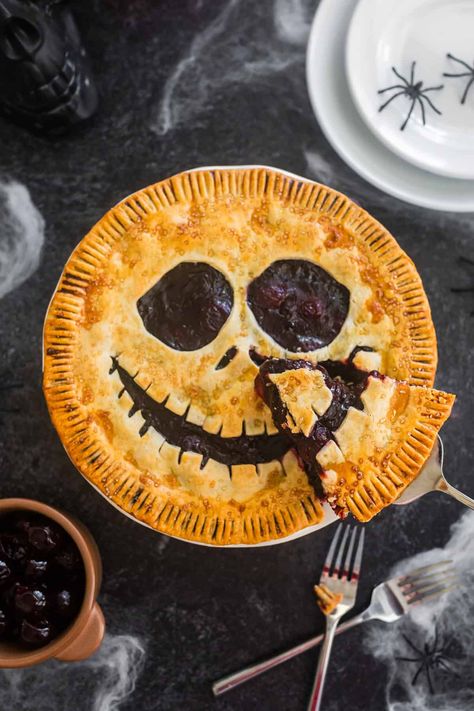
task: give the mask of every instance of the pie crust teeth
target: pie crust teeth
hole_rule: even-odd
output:
[[[350,312],[339,335],[319,352],[304,354],[313,360],[345,358],[359,337],[381,355],[380,370],[390,376],[424,388],[432,387],[437,364],[436,339],[428,302],[415,266],[389,233],[367,213],[335,190],[267,168],[224,169],[188,171],[134,193],[109,211],[80,242],[68,260],[48,310],[44,332],[44,390],[51,418],[73,463],[94,486],[121,509],[156,530],[188,540],[214,545],[251,544],[282,538],[323,521],[323,507],[290,453],[281,462],[268,462],[251,469],[238,469],[235,483],[210,461],[201,469],[199,456],[181,456],[149,429],[142,438],[138,433],[144,425],[142,410],[127,416],[135,403],[117,398],[121,387],[116,373],[108,374],[115,356],[142,388],[159,402],[168,400],[177,417],[187,414],[205,429],[224,432],[226,437],[238,436],[247,420],[252,433],[271,426],[271,419],[251,390],[257,369],[247,358],[250,345],[269,356],[282,357],[283,349],[246,314],[245,291],[248,283],[275,259],[310,258],[335,275],[351,292]],[[195,369],[188,354],[178,353],[163,359],[171,350],[151,337],[140,323],[134,304],[170,266],[186,259],[208,261],[225,273],[234,290],[234,309],[215,342],[195,352]],[[393,491],[387,482],[410,477],[418,461],[408,445],[383,476],[355,492],[347,504],[360,520],[367,520],[389,500],[384,490]],[[422,419],[413,434],[425,453],[435,439],[428,418],[444,417],[448,406],[439,393],[426,401]],[[233,345],[237,333],[239,352],[226,369],[218,372],[218,387],[211,389],[206,371]],[[153,458],[163,446],[159,470],[154,469]],[[249,324],[245,334],[239,328],[244,316]],[[196,387],[186,387],[192,371]],[[151,250],[144,261],[141,245]],[[223,387],[235,382],[236,393]]]

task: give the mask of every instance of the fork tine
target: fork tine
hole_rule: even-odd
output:
[[[349,525],[345,529],[343,537],[341,543],[338,548],[338,552],[334,568],[333,575],[339,575],[341,569],[342,559],[343,554],[351,528]]]
[[[356,582],[360,576],[360,572],[363,552],[365,536],[365,528],[362,528],[357,547],[354,563],[350,580]]]
[[[457,583],[453,581],[451,585],[436,586],[430,589],[425,592],[415,596],[411,599],[407,599],[406,601],[409,606],[423,602],[438,597],[448,592],[456,587]]]
[[[442,578],[446,575],[454,572],[458,572],[456,567],[453,565],[447,565],[447,566],[436,570],[434,572],[419,576],[413,579],[408,579],[400,583],[400,585],[410,585],[414,587],[424,585],[432,580],[436,580],[436,578]]]
[[[337,528],[336,532],[333,538],[329,549],[324,563],[321,577],[328,575],[333,561],[334,555],[343,526],[340,523]]]
[[[446,584],[458,579],[458,576],[456,572],[452,572],[451,575],[443,577],[443,579],[432,581],[426,585],[414,586],[410,589],[406,591],[402,591],[404,595],[416,595],[421,594],[428,590],[431,590],[442,585]]]
[[[453,560],[447,559],[442,561],[438,561],[432,564],[420,567],[408,573],[401,575],[397,578],[397,583],[401,580],[409,579],[411,580],[419,575],[424,574],[428,571],[440,566],[450,563],[453,563]]]
[[[418,588],[429,585],[437,581],[441,582],[449,575],[457,572],[454,567],[448,567],[440,571],[437,571],[427,575],[417,578],[413,580],[405,580],[397,584],[401,589],[409,586],[413,588]]]
[[[349,543],[348,549],[345,558],[342,569],[342,578],[345,579],[349,578],[350,567],[352,558],[356,535],[358,530],[356,526],[354,526]]]

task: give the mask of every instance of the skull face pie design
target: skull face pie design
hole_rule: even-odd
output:
[[[291,443],[275,426],[270,409],[256,393],[254,383],[262,358],[303,359],[311,363],[351,361],[362,370],[375,370],[422,387],[432,386],[436,365],[436,343],[428,305],[416,269],[389,234],[366,213],[329,188],[283,175],[268,168],[190,171],[139,192],[110,211],[79,244],[66,266],[46,318],[44,388],[51,416],[74,463],[89,480],[120,507],[156,529],[184,538],[213,544],[252,543],[281,537],[323,520],[324,509],[308,476],[299,464]]]
[[[278,342],[294,351],[313,351],[333,340],[342,327],[349,308],[349,291],[337,282],[325,271],[311,262],[300,260],[282,260],[273,264],[249,284],[247,295],[247,304],[261,327]],[[207,263],[182,262],[164,275],[137,303],[137,308],[146,331],[176,351],[196,351],[211,343],[225,325],[233,307],[233,290],[225,276]],[[129,417],[140,411],[145,421],[138,433],[143,437],[151,426],[167,443],[180,449],[179,461],[185,451],[202,455],[201,470],[211,459],[228,466],[244,464],[253,465],[280,460],[289,448],[286,439],[277,434],[248,434],[244,431],[237,436],[224,437],[219,433],[205,431],[199,424],[187,420],[191,402],[184,414],[172,413],[164,403],[155,401],[120,364],[118,357],[112,357],[113,364],[110,372],[118,374],[123,386],[119,398],[126,392],[133,401]],[[237,355],[238,349],[234,344],[224,355],[214,368],[221,371]],[[248,356],[253,360],[252,346]]]

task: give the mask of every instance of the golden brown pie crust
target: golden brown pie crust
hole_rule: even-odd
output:
[[[433,449],[438,432],[449,416],[455,399],[454,395],[433,389],[399,383],[395,383],[389,410],[375,417],[369,417],[372,421],[367,430],[358,428],[349,416],[336,433],[336,437],[341,444],[341,429],[353,427],[348,444],[346,461],[334,467],[341,486],[336,485],[336,504],[351,512],[358,520],[366,522],[395,500],[401,493],[417,476]],[[355,444],[355,436],[359,436],[359,445]],[[369,406],[370,400],[364,402],[366,410]]]
[[[282,463],[233,467],[232,477],[212,460],[201,470],[195,454],[187,451],[178,464],[178,451],[151,432],[140,440],[134,418],[127,417],[131,399],[117,397],[122,386],[115,374],[109,375],[110,357],[120,354],[119,359],[158,403],[168,396],[167,407],[224,436],[240,435],[244,421],[247,433],[274,432],[271,414],[254,393],[253,382],[258,368],[248,359],[248,345],[269,356],[282,357],[285,351],[258,327],[245,302],[246,284],[276,259],[300,258],[315,261],[351,290],[351,309],[340,333],[329,346],[305,355],[307,360],[344,359],[355,345],[371,345],[379,356],[379,370],[394,378],[424,387],[433,385],[437,359],[435,335],[428,302],[415,266],[389,233],[367,213],[335,190],[265,168],[201,170],[186,172],[135,193],[110,210],[76,247],[62,275],[46,316],[44,339],[44,389],[51,417],[73,462],[85,477],[120,508],[159,531],[187,539],[216,545],[257,543],[286,536],[323,520],[323,507],[290,452]],[[138,319],[135,303],[160,276],[181,261],[207,261],[222,271],[232,284],[236,300],[228,323],[213,343],[194,353],[173,352],[148,334]],[[238,339],[239,353],[225,370],[214,371],[214,362]]]

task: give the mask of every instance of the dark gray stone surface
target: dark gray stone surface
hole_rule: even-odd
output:
[[[285,3],[169,1],[138,0],[86,0],[76,4],[78,20],[93,61],[101,97],[100,110],[92,124],[67,137],[51,140],[34,136],[4,121],[0,122],[0,169],[2,176],[24,182],[46,221],[46,243],[40,268],[26,283],[3,299],[0,306],[0,368],[25,386],[2,396],[2,405],[20,410],[4,417],[0,432],[0,488],[2,496],[32,496],[74,512],[92,529],[103,555],[104,579],[101,597],[110,632],[137,635],[146,645],[145,666],[135,691],[121,708],[171,711],[263,709],[273,711],[305,708],[315,666],[313,651],[215,701],[209,687],[214,679],[322,629],[323,621],[315,606],[312,589],[333,531],[332,527],[286,545],[249,550],[217,550],[174,541],[137,525],[114,509],[74,471],[50,423],[41,391],[41,337],[43,316],[62,267],[75,244],[110,206],[134,190],[191,166],[219,164],[268,164],[327,182],[357,200],[390,230],[414,260],[425,282],[438,332],[440,357],[437,385],[459,394],[453,416],[444,429],[447,475],[473,497],[474,491],[470,454],[474,447],[473,354],[474,294],[451,294],[450,287],[474,283],[474,268],[459,265],[459,257],[473,255],[473,217],[427,211],[400,202],[373,189],[344,165],[323,137],[310,108],[304,79],[304,35],[312,7],[303,5],[304,15],[289,15],[283,35],[275,30],[285,19]],[[366,601],[369,590],[401,558],[446,542],[450,524],[461,515],[460,504],[434,493],[406,508],[392,507],[367,526],[367,543],[359,606]],[[361,632],[353,631],[337,641],[326,690],[327,710],[378,711],[384,708],[384,668],[363,651]],[[178,67],[169,118],[160,101]],[[86,711],[91,706],[78,695],[75,711]],[[194,58],[180,63],[192,46]],[[49,709],[55,710],[53,687]]]

